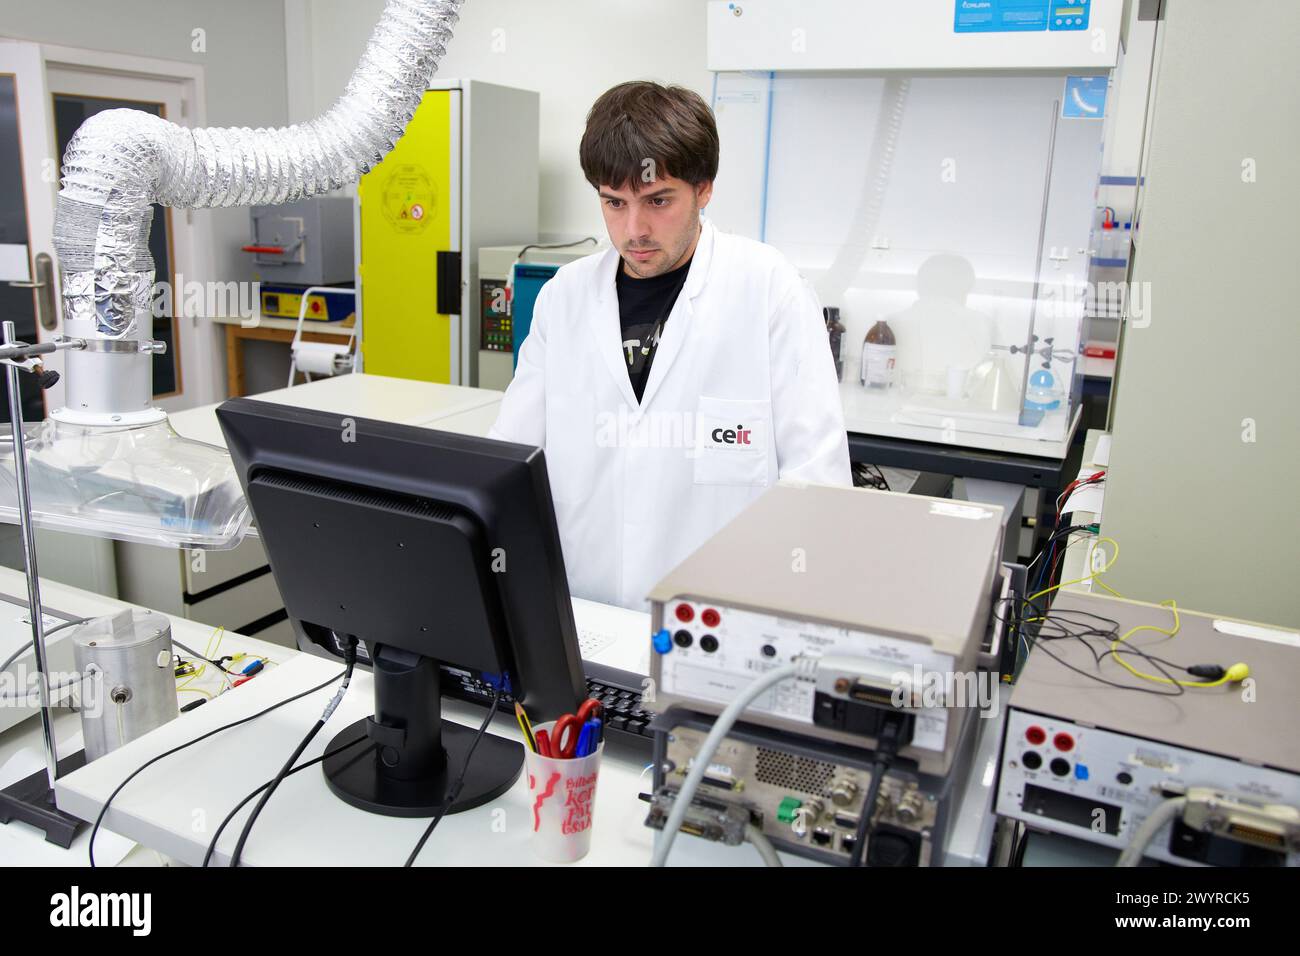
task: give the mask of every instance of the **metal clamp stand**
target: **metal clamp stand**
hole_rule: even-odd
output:
[[[47,372],[38,364],[32,369],[22,364],[35,356],[63,349],[85,347],[79,339],[30,346],[16,341],[14,323],[5,320],[0,360],[5,363],[21,533],[27,582],[34,654],[38,675],[42,727],[47,769],[29,776],[0,792],[0,823],[6,824],[16,819],[44,830],[48,841],[67,848],[85,823],[59,810],[55,803],[54,784],[59,777],[82,766],[85,761],[84,750],[58,760],[51,708],[47,659],[29,486],[19,376],[20,366],[37,374],[43,389],[57,381],[57,372]]]

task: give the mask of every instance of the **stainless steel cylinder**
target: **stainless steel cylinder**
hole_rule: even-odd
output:
[[[83,677],[81,721],[87,761],[92,761],[175,718],[178,713],[169,618],[154,611],[126,609],[118,614],[94,619],[77,628],[72,635],[76,665]]]
[[[95,351],[88,349],[65,352],[66,385],[65,396],[66,408],[77,414],[101,414],[104,418],[103,424],[110,424],[110,416],[146,412],[153,406],[152,383],[152,355],[140,351],[126,352]],[[143,323],[126,341],[138,348],[140,342],[151,339],[152,328]],[[69,335],[86,335],[93,338],[93,331],[87,323],[68,322]]]

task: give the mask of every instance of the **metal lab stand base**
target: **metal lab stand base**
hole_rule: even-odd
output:
[[[0,824],[8,824],[14,820],[31,825],[45,832],[47,841],[65,849],[69,847],[86,822],[57,809],[48,770],[42,769],[0,791]],[[62,777],[79,769],[86,764],[84,750],[58,760],[56,777]]]
[[[67,849],[85,822],[59,810],[55,802],[54,783],[62,775],[78,768],[85,763],[84,751],[58,760],[51,712],[47,656],[28,478],[18,365],[13,363],[63,348],[75,348],[85,345],[74,340],[30,346],[16,342],[14,323],[5,320],[0,358],[5,360],[20,525],[28,590],[28,608],[31,625],[40,699],[40,710],[47,767],[0,792],[0,824],[20,820],[44,831],[48,841]]]

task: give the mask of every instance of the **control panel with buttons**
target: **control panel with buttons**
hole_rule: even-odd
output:
[[[513,352],[513,319],[509,308],[505,284],[502,280],[485,279],[480,281],[480,349],[490,351]]]
[[[1048,22],[1049,30],[1057,31],[1084,30],[1088,28],[1090,0],[1056,0],[1051,5],[1051,11]]]
[[[1006,723],[996,799],[997,814],[1022,821],[1032,828],[1059,833],[1122,850],[1147,816],[1168,797],[1185,795],[1192,787],[1208,787],[1269,802],[1300,806],[1300,776],[1272,769],[1025,711],[1011,707]],[[1146,855],[1159,860],[1187,865],[1200,863],[1204,839],[1176,822],[1166,825],[1152,842]],[[1300,866],[1300,852],[1281,846],[1276,863]]]
[[[916,666],[928,672],[950,672],[952,659],[914,642],[766,614],[691,599],[680,599],[664,604],[661,629],[651,639],[661,674],[658,691],[669,699],[697,706],[704,701],[720,708],[730,702],[736,693],[764,672],[787,665],[799,656],[849,655],[887,663],[888,670],[911,674]],[[749,710],[808,725],[830,726],[869,737],[877,731],[817,718],[817,686],[813,679],[784,681],[757,699]],[[935,751],[944,750],[948,715],[942,707],[919,708],[912,746]]]

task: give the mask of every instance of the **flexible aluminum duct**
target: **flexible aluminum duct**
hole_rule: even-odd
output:
[[[91,117],[78,130],[65,153],[62,186],[57,202],[54,241],[62,268],[65,330],[70,337],[87,339],[87,349],[66,353],[66,407],[53,417],[82,424],[143,422],[152,418],[151,315],[154,268],[148,249],[152,202],[183,209],[284,203],[331,190],[355,180],[385,156],[405,130],[444,52],[463,0],[389,0],[344,94],[327,113],[310,123],[279,129],[188,129],[136,110],[109,110]]]

